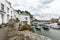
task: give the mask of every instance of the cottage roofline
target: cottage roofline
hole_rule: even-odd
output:
[[[10,2],[6,0],[7,3],[11,5],[11,3]]]

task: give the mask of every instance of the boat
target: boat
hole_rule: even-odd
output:
[[[49,25],[52,27],[49,27],[55,29],[60,30],[60,25],[57,25],[57,23],[53,23]]]
[[[40,28],[36,28],[34,29],[41,30]]]
[[[49,30],[49,28],[47,27],[43,27],[44,30]]]
[[[42,28],[45,30],[49,30],[49,27],[46,25],[45,24]]]
[[[41,30],[40,25],[39,27],[35,27],[35,29],[40,30]]]

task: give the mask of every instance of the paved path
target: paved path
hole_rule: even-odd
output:
[[[3,27],[5,28],[0,28],[0,40],[8,40],[8,27]]]

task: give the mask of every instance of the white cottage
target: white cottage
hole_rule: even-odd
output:
[[[27,12],[23,11],[19,11],[19,15],[17,16],[22,24],[22,26],[25,22],[26,23],[30,25],[30,16]]]
[[[19,15],[20,22],[23,24],[24,23],[30,24],[30,16],[24,15]]]

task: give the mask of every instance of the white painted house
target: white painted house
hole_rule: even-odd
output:
[[[20,22],[23,24],[24,23],[30,24],[30,16],[24,15],[19,15]]]
[[[6,0],[0,0],[0,24],[3,23],[7,23],[7,21],[11,18],[15,18],[16,17],[15,12],[15,10],[11,7],[11,3]]]
[[[19,11],[19,13],[18,17],[20,21],[22,24],[22,26],[25,22],[26,23],[30,25],[30,15],[24,11]]]

